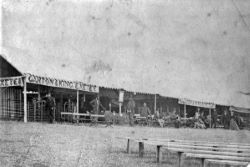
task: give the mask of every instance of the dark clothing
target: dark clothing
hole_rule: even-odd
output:
[[[55,98],[51,97],[48,97],[44,100],[46,101],[45,106],[46,112],[48,112],[49,122],[52,123],[53,123],[54,117],[54,112],[56,104],[55,103]]]
[[[89,103],[91,104],[93,108],[93,112],[94,114],[98,114],[99,110],[99,101],[96,99],[93,100]]]
[[[134,113],[135,107],[135,101],[133,99],[129,99],[129,101],[127,105],[127,112],[131,112]]]
[[[151,112],[149,108],[150,107],[144,106],[141,108],[141,113],[139,114],[143,117],[148,117],[148,115],[151,115]]]
[[[229,129],[230,121],[230,115],[228,114],[225,115],[225,113],[222,118],[222,121],[225,129]]]
[[[214,110],[214,112],[212,114],[212,128],[216,128],[217,119],[218,115],[216,110]]]
[[[93,108],[93,112],[94,114],[98,114],[99,112],[99,107],[103,107],[101,108],[104,109],[105,111],[105,109],[102,105],[98,99],[95,99],[91,101],[90,104],[91,104]]]
[[[239,127],[236,122],[233,118],[231,118],[230,123],[230,129],[233,130],[239,130]]]
[[[129,118],[129,122],[130,126],[133,126],[134,124],[134,120],[135,106],[135,101],[131,98],[130,98],[128,103],[127,106],[127,111]]]
[[[133,126],[134,124],[134,114],[131,112],[128,113],[129,118],[129,122],[130,126]]]

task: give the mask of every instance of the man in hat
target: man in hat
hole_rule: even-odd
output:
[[[134,118],[135,109],[135,105],[136,105],[134,100],[133,99],[131,95],[127,104],[127,112],[129,116],[129,122],[130,126],[133,126],[134,124],[134,119],[133,116]]]
[[[54,111],[56,106],[55,99],[55,98],[51,96],[51,93],[49,93],[47,94],[45,99],[46,103],[45,107],[47,112],[48,112],[49,120],[50,123],[53,123],[54,119]]]

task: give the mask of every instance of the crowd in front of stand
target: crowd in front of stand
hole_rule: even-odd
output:
[[[236,113],[232,111],[228,110],[224,110],[223,115],[218,115],[217,111],[215,108],[211,114],[205,115],[203,110],[202,112],[198,107],[193,117],[185,118],[185,119],[180,117],[179,113],[177,113],[175,109],[170,112],[164,112],[159,109],[156,110],[156,112],[152,112],[148,106],[146,102],[144,102],[138,114],[135,113],[136,103],[132,96],[130,96],[128,101],[124,108],[125,108],[126,112],[122,114],[124,115],[119,115],[118,113],[107,110],[100,102],[100,100],[96,97],[88,103],[92,106],[92,110],[86,112],[93,114],[98,114],[102,111],[101,113],[107,116],[108,121],[117,122],[117,116],[118,116],[127,120],[130,126],[134,126],[136,124],[152,126],[161,126],[159,127],[171,126],[179,128],[180,127],[186,127],[206,129],[207,128],[222,128],[235,130],[239,130],[244,126],[244,122],[242,118]],[[54,119],[55,121],[53,112],[54,112],[56,104],[55,102],[55,98],[51,96],[51,93],[49,93],[44,97],[45,103],[45,108],[49,115],[49,122],[53,123]]]

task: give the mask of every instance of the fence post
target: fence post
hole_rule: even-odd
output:
[[[162,152],[161,147],[163,146],[157,145],[157,154],[156,152],[157,163],[160,163],[162,160]]]
[[[143,142],[139,142],[139,157],[143,157],[144,153],[144,143]]]
[[[127,142],[127,153],[130,154],[131,153],[130,146],[130,139],[128,139]]]

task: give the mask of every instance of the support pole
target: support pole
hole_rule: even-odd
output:
[[[112,111],[112,105],[110,101],[109,105],[109,109],[111,113]]]
[[[157,105],[156,106],[157,100],[157,96],[156,98],[157,95],[155,93],[154,102],[154,113],[156,113]]]
[[[122,110],[121,112],[122,108],[122,104],[123,103],[119,102],[119,114],[121,117],[122,114]]]
[[[33,114],[34,120],[35,122],[36,120],[36,111],[37,107],[36,103],[37,105],[36,100],[33,100],[34,112],[34,116]]]
[[[77,90],[77,109],[76,107],[77,111],[77,114],[79,114],[79,90]],[[77,123],[79,123],[79,115],[77,115]]]
[[[36,113],[36,120],[34,121],[38,121],[39,119],[39,114],[41,118],[42,103],[40,102],[42,102],[41,95],[41,88],[39,84],[38,86],[38,96],[37,105],[37,109],[38,109]]]
[[[211,121],[212,117],[211,112],[211,108],[209,108],[209,112],[210,118],[209,123],[209,127],[212,128],[212,122]]]
[[[27,123],[27,88],[26,77],[24,77],[24,85],[23,89],[24,101],[24,122]]]
[[[184,118],[186,122],[186,104],[184,104]]]
[[[60,110],[60,115],[62,111],[63,113],[63,94],[60,94],[60,108],[59,106]]]

